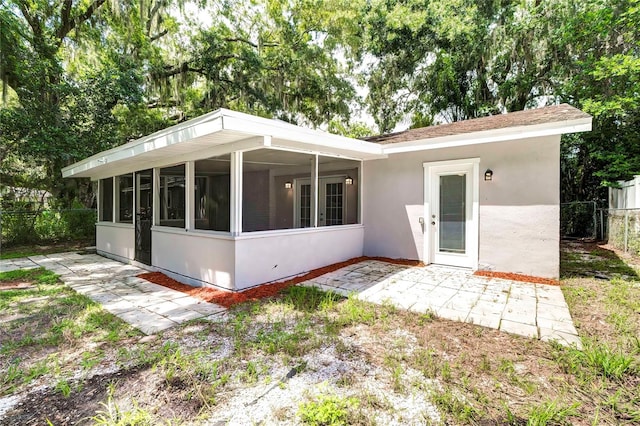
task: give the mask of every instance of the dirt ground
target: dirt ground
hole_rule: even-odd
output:
[[[97,312],[92,303],[78,300],[68,288],[54,294],[49,287],[34,282],[37,290],[10,290],[11,300],[0,291],[0,367],[0,425],[73,424],[205,424],[358,424],[362,425],[445,424],[628,424],[640,421],[639,347],[632,346],[640,328],[636,304],[619,300],[640,300],[640,290],[635,269],[606,247],[574,242],[563,247],[563,277],[561,284],[581,337],[587,338],[584,352],[476,326],[402,311],[388,306],[376,306],[307,288],[293,287],[273,298],[239,304],[217,322],[197,320],[154,336],[143,336],[114,317]],[[632,360],[628,368],[606,373],[592,359],[605,353],[604,363],[617,361],[606,355],[605,347]],[[5,372],[14,365],[25,373],[17,380]],[[97,323],[78,330],[81,320]]]

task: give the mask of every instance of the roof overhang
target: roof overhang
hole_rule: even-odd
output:
[[[158,167],[220,155],[236,151],[243,151],[269,147],[293,150],[361,160],[367,160],[387,157],[380,144],[359,140],[301,127],[280,121],[267,119],[224,109],[215,111],[160,131],[123,145],[97,154],[62,169],[62,177],[87,177],[98,179],[154,167]]]
[[[574,133],[590,131],[592,127],[592,121],[591,117],[533,125],[520,126],[451,135],[426,139],[422,139],[383,145],[383,153],[388,154],[437,149],[504,141]]]

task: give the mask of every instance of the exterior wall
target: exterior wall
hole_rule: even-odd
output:
[[[640,176],[634,176],[634,179],[627,181],[619,181],[620,188],[609,188],[609,208],[614,209],[635,209],[640,208]]]
[[[310,230],[289,231],[285,234],[277,231],[255,235],[245,234],[237,238],[235,242],[235,259],[236,263],[235,284],[238,290],[300,274],[311,270],[363,255],[363,248],[364,228],[360,225],[330,227]]]
[[[98,253],[107,255],[110,257],[126,262],[133,260],[135,256],[135,242],[134,229],[133,225],[127,224],[101,223],[96,224],[96,248]]]
[[[363,168],[363,222],[365,226],[364,255],[425,260],[423,230],[418,218],[424,217],[424,162],[480,157],[479,263],[480,268],[545,277],[559,277],[559,136],[544,137],[390,155],[388,159],[365,162]],[[484,171],[489,168],[494,172],[493,181],[483,181]]]
[[[234,240],[229,236],[216,235],[199,232],[153,228],[152,233],[152,266],[161,270],[181,281],[191,285],[200,286],[208,284],[227,289],[232,290],[234,281]]]

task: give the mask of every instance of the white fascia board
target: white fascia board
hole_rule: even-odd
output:
[[[73,164],[62,169],[62,175],[64,178],[73,176],[91,169],[97,167],[120,160],[130,158],[148,152],[193,139],[222,130],[222,122],[220,110],[218,110],[200,117],[160,131],[120,146],[104,151]]]
[[[150,160],[141,160],[145,163],[138,162],[133,167],[131,162],[126,162],[129,164],[118,165],[113,163],[108,167],[101,167],[93,169],[90,173],[75,175],[78,177],[91,177],[92,180],[97,180],[108,177],[129,173],[141,169],[140,164],[144,164],[142,168],[146,168],[166,167],[175,164],[198,160],[228,154],[234,151],[247,151],[261,148],[265,146],[265,142],[264,138],[256,137],[249,138],[230,143],[215,145],[209,148],[202,149],[183,154],[173,155],[169,157],[157,158]]]
[[[380,144],[360,140],[302,127],[287,123],[274,120],[257,117],[233,111],[223,110],[223,128],[226,130],[232,130],[249,134],[269,136],[273,138],[289,140],[299,145],[302,149],[309,144],[316,145],[327,148],[327,152],[331,152],[332,149],[372,155],[383,155],[382,148]]]
[[[548,123],[530,126],[522,126],[468,133],[412,141],[383,145],[383,153],[388,154],[446,148],[487,143],[521,139],[590,131],[592,127],[591,118],[587,118],[554,123]]]

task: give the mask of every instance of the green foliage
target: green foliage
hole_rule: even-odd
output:
[[[291,286],[283,292],[285,301],[293,306],[297,310],[311,313],[319,310],[323,311],[327,311],[333,308],[342,297],[336,293],[332,292],[324,292],[314,287],[300,286]]]
[[[527,426],[538,426],[572,424],[570,423],[569,418],[578,414],[577,409],[580,404],[576,403],[566,406],[556,400],[544,402],[531,408],[528,415]]]
[[[96,415],[91,418],[94,425],[117,426],[149,426],[157,424],[154,419],[151,413],[139,407],[135,399],[132,403],[133,407],[127,410],[123,409],[119,403],[114,399],[114,388],[110,386],[108,394],[107,401],[100,403],[104,409],[97,411]]]
[[[333,426],[349,424],[349,415],[359,406],[359,400],[353,397],[344,398],[334,395],[323,395],[314,400],[301,404],[298,411],[298,415],[304,424],[315,426]]]
[[[599,375],[608,379],[620,381],[628,377],[633,377],[638,375],[638,367],[634,355],[626,352],[619,348],[611,348],[608,344],[595,342],[583,339],[584,349],[580,350],[573,348],[556,348],[555,357],[559,364],[568,372],[588,380],[594,375]]]
[[[92,209],[70,209],[65,210],[17,211],[1,211],[0,216],[2,220],[2,245],[13,245],[82,239],[91,240],[95,238],[96,211]]]

